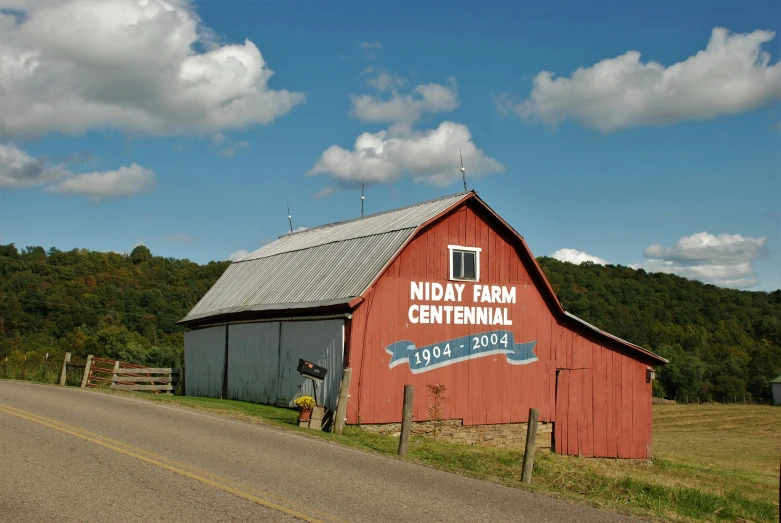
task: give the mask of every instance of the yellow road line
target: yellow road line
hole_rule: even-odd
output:
[[[188,471],[198,475],[205,476],[212,480],[249,493],[254,493],[265,498],[271,498],[290,507],[316,515],[335,523],[348,523],[346,520],[303,505],[272,493],[262,490],[199,468],[195,466],[186,464],[141,448],[95,433],[83,428],[73,426],[61,421],[21,409],[0,403],[0,408],[17,412],[23,415],[36,418],[50,424],[56,425],[111,444]]]
[[[81,429],[72,430],[61,426],[56,425],[61,423],[53,420],[53,423],[39,419],[41,416],[19,409],[0,404],[0,411],[53,429],[96,444],[117,452],[197,481],[253,502],[262,506],[276,510],[311,523],[323,523],[322,521],[301,512],[270,502],[259,497],[210,479],[202,475],[193,473],[183,469],[123,448],[118,445],[102,441],[94,437],[76,432]]]

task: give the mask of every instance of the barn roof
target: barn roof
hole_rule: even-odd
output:
[[[779,375],[779,376],[772,380],[771,383],[781,383],[781,375]]]
[[[185,317],[183,323],[212,316],[242,312],[307,308],[344,304],[360,296],[420,226],[473,194],[460,193],[343,222],[334,223],[287,234],[232,263],[218,281]]]
[[[522,236],[516,231],[473,192],[450,195],[405,207],[344,221],[289,233],[232,263],[215,284],[180,323],[186,324],[212,317],[245,312],[280,311],[346,305],[362,295],[402,249],[419,228],[466,200],[475,199],[517,238],[541,285],[541,289],[561,316],[606,338],[663,363],[667,360],[639,346],[608,333],[567,312],[562,305]]]

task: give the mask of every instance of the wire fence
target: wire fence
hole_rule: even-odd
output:
[[[0,379],[23,380],[41,383],[54,384],[58,384],[60,380],[63,364],[61,360],[46,357],[44,360],[38,359],[11,360],[5,357],[0,363]],[[83,373],[83,364],[72,364],[66,367],[66,385],[73,386],[80,386]]]

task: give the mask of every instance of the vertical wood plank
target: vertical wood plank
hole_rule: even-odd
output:
[[[605,412],[606,416],[605,421],[605,439],[606,457],[617,457],[616,444],[613,427],[613,396],[614,392],[613,383],[614,379],[613,372],[613,351],[605,349],[603,352],[603,359],[602,366],[605,378]]]
[[[581,376],[578,371],[572,370],[568,372],[570,381],[569,386],[568,411],[568,450],[570,455],[579,455],[581,451],[581,447],[580,443],[582,440],[580,416],[581,412],[580,403],[581,405],[580,394],[582,388],[581,381]]]
[[[624,358],[617,352],[613,352],[613,436],[616,446],[616,458],[621,457],[622,453],[622,445],[621,441],[622,437],[621,420],[622,393],[621,380],[621,360]]]
[[[633,389],[631,367],[631,363],[624,360],[622,355],[621,370],[621,378],[622,382],[621,393],[621,435],[619,451],[619,457],[628,458],[632,458],[632,417],[633,395]]]

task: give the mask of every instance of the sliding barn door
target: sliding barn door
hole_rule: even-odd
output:
[[[559,369],[557,373],[556,395],[555,442],[555,452],[559,454],[594,457],[593,382],[591,369]]]

